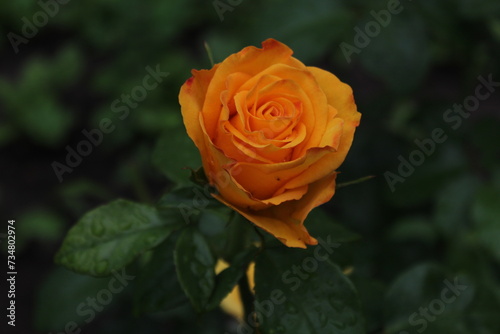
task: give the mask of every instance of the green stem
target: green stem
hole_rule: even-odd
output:
[[[248,276],[247,278],[246,271],[245,269],[245,273],[239,281],[238,285],[239,287],[241,297],[243,305],[244,312],[244,316],[243,320],[246,322],[252,315],[251,315],[254,310],[254,297],[249,285]]]
[[[207,53],[208,57],[212,67],[214,66],[214,61],[212,52],[210,47],[206,41],[205,40],[204,45],[205,49]]]
[[[343,187],[360,183],[366,181],[375,177],[375,175],[371,175],[369,176],[363,177],[352,181],[341,183],[340,183],[336,185],[336,189],[342,188]]]

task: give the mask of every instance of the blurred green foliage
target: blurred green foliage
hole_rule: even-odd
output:
[[[19,270],[20,277],[37,276],[37,284],[19,280],[19,329],[28,332],[61,331],[70,320],[83,325],[86,321],[74,310],[88,296],[94,296],[108,280],[77,275],[53,266],[53,258],[63,235],[86,211],[120,197],[154,205],[166,190],[188,180],[190,168],[199,168],[199,159],[184,131],[177,101],[178,90],[192,70],[210,67],[202,42],[210,44],[216,62],[248,45],[258,45],[269,36],[288,44],[303,63],[328,69],[353,88],[358,109],[364,114],[350,153],[340,172],[340,183],[368,175],[378,175],[376,179],[342,189],[306,223],[315,234],[335,233],[342,244],[333,259],[342,268],[353,267],[350,277],[361,298],[367,333],[414,333],[424,325],[412,325],[410,316],[440,297],[444,280],[459,280],[468,288],[427,326],[424,333],[499,333],[500,285],[500,153],[499,146],[500,95],[497,90],[454,130],[443,121],[444,112],[474,93],[478,77],[492,75],[494,81],[500,81],[500,3],[495,0],[471,0],[401,1],[402,11],[347,62],[340,43],[355,45],[356,27],[363,31],[374,18],[372,12],[387,9],[389,1],[333,0],[302,1],[262,0],[222,1],[232,7],[220,17],[212,1],[177,0],[141,2],[137,0],[77,2],[35,1],[22,0],[0,2],[0,53],[0,141],[2,169],[0,180],[0,202],[7,217],[17,219],[18,263],[30,263]],[[154,273],[155,264],[171,260],[171,256],[145,253],[128,269],[139,278],[90,323],[83,327],[85,333],[127,333],[163,331],[175,333],[221,333],[235,324],[218,310],[199,317],[181,294],[157,295],[142,284],[147,278],[136,271],[144,264],[146,273]],[[387,171],[397,171],[399,160],[418,148],[413,141],[429,138],[435,128],[444,128],[447,139],[392,192],[383,175]],[[68,146],[74,149],[85,138],[81,131],[96,129],[105,117],[116,127],[59,183],[51,165],[53,161],[65,162]],[[138,102],[123,120],[113,108],[113,102],[142,85],[147,65],[170,73],[144,100]],[[205,212],[200,228],[210,244],[223,248],[213,240],[221,240],[228,212]],[[45,11],[39,3],[50,4],[54,14],[15,50],[8,37],[9,32],[23,37],[24,26]],[[179,292],[178,281],[168,281],[173,266],[151,276],[151,281],[167,290]],[[166,309],[151,315],[129,317],[133,310],[138,314]],[[170,254],[173,245],[161,244],[159,248]],[[140,301],[142,306],[134,309],[133,300]]]

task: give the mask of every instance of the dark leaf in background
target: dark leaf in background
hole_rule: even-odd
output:
[[[256,262],[255,275],[256,293],[255,310],[260,314],[261,330],[263,334],[280,333],[294,333],[313,334],[331,333],[360,334],[365,333],[363,316],[361,312],[361,305],[356,290],[350,281],[341,271],[338,266],[329,261],[327,255],[333,250],[328,246],[318,245],[306,251],[282,247],[274,249],[268,249],[259,255]],[[321,253],[315,250],[322,247]]]
[[[499,203],[500,197],[500,187],[486,186],[479,190],[473,204],[472,214],[475,227],[475,233],[479,243],[491,253],[499,264],[500,262],[500,207]]]
[[[453,180],[448,184],[442,188],[440,190],[437,196],[434,217],[435,224],[447,237],[451,238],[455,237],[458,233],[466,231],[469,224],[470,210],[470,205],[471,201],[474,196],[479,183],[477,179],[468,175],[464,175]]]
[[[380,32],[372,37],[366,35],[369,41],[366,46],[360,49],[359,58],[365,68],[387,84],[391,89],[399,91],[407,91],[416,87],[428,71],[430,52],[426,36],[424,23],[420,17],[414,14],[411,8],[407,9],[403,8],[403,12],[399,14],[391,16],[391,22],[385,27],[378,24]],[[376,22],[373,16],[369,16],[366,22]],[[366,24],[360,23],[359,28],[364,31]]]
[[[434,225],[427,219],[423,217],[411,217],[404,217],[397,221],[395,223],[389,231],[388,235],[389,239],[398,242],[420,241],[429,244],[434,244],[438,237],[438,232]]]
[[[21,251],[31,240],[35,240],[47,243],[51,242],[55,243],[63,237],[63,233],[64,223],[61,217],[55,213],[46,209],[40,208],[35,208],[24,213],[20,218],[23,224],[18,225],[17,232],[18,237],[16,240],[16,250]]]
[[[338,47],[340,37],[346,32],[342,28],[350,24],[352,14],[341,1],[321,0],[310,2],[305,2],[298,0],[289,1],[281,0],[267,1],[265,9],[249,17],[248,33],[257,43],[271,37],[275,38],[290,46],[294,52],[294,56],[306,64],[316,61],[324,54],[332,51],[341,53]],[[276,20],[276,12],[282,17],[286,17],[286,21]]]
[[[161,245],[155,248],[152,257],[146,266],[141,271],[137,278],[137,286],[134,292],[134,309],[136,313],[142,313],[163,312],[171,310],[186,304],[189,302],[180,285],[176,273],[176,268],[174,262],[174,257],[175,241],[170,237],[164,241]]]
[[[187,134],[184,127],[178,127],[163,134],[158,141],[153,154],[153,164],[167,176],[172,181],[178,184],[189,184],[190,182],[189,178],[190,172],[189,168],[196,169],[201,166],[201,161],[199,153],[194,144]]]
[[[211,189],[207,187],[191,186],[180,187],[166,193],[161,197],[156,206],[161,217],[166,220],[181,222],[185,224],[198,222],[205,215],[205,219],[215,214],[215,218],[219,215],[227,216],[228,212],[225,208],[220,206],[218,201],[211,196]],[[215,224],[219,222],[217,218]]]
[[[38,311],[35,318],[35,324],[38,331],[46,332],[53,331],[65,331],[68,323],[74,323],[79,327],[93,320],[97,314],[96,309],[89,304],[88,298],[92,298],[96,299],[97,294],[108,286],[110,278],[96,278],[77,274],[62,268],[57,268],[45,279],[37,295],[36,302],[36,307]],[[98,308],[102,307],[99,303]]]
[[[391,334],[397,334],[404,330],[409,333],[420,333],[424,331],[434,334],[443,333],[469,333],[474,330],[468,323],[467,317],[468,313],[467,309],[475,295],[475,288],[469,279],[460,275],[452,276],[446,273],[444,269],[436,264],[426,263],[412,267],[398,277],[389,289],[386,295],[385,306],[387,332]]]
[[[221,302],[233,289],[243,275],[246,275],[246,271],[250,262],[254,259],[257,253],[257,248],[250,248],[236,255],[228,268],[219,273],[216,277],[215,286],[214,290],[206,307],[208,311],[218,306]]]
[[[216,262],[212,254],[208,244],[203,235],[193,228],[186,228],[179,238],[175,247],[174,258],[178,279],[184,291],[196,310],[200,312],[206,309],[215,286],[215,273],[214,268]]]
[[[344,226],[339,223],[327,213],[323,208],[317,208],[313,210],[308,216],[305,223],[307,228],[311,235],[318,237],[325,238],[328,236],[332,240],[336,242],[343,243],[352,242],[360,239],[361,236],[353,232]]]

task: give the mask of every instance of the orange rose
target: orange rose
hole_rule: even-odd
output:
[[[331,73],[315,67],[307,67],[291,55],[293,51],[285,45],[273,39],[262,42],[262,49],[250,46],[230,56],[210,70],[192,70],[193,75],[181,88],[179,97],[185,128],[201,154],[204,170],[209,181],[219,192],[212,195],[221,202],[237,211],[256,225],[272,234],[289,247],[302,247],[317,244],[317,240],[310,236],[304,225],[305,218],[312,209],[330,200],[335,191],[336,170],[344,160],[352,142],[355,129],[359,123],[361,115],[357,110],[351,88]]]

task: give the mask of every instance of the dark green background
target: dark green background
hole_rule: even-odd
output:
[[[21,0],[0,3],[0,147],[1,151],[0,198],[3,233],[8,219],[16,219],[17,247],[17,324],[14,333],[55,332],[69,320],[82,321],[74,312],[75,306],[108,281],[75,275],[53,265],[53,257],[67,231],[87,210],[120,197],[153,204],[171,184],[155,166],[163,163],[151,159],[158,138],[166,131],[169,142],[185,140],[177,99],[180,86],[190,75],[190,70],[211,67],[202,43],[209,42],[216,62],[248,45],[257,45],[270,36],[290,46],[301,61],[331,71],[352,87],[359,111],[363,114],[353,145],[338,180],[343,182],[374,174],[376,179],[341,189],[325,207],[333,219],[361,235],[361,240],[348,246],[339,263],[355,266],[351,278],[362,296],[368,333],[399,333],[420,328],[408,325],[407,316],[439,296],[445,276],[467,282],[467,292],[426,328],[426,333],[500,333],[500,284],[500,160],[499,154],[500,96],[497,89],[455,130],[442,119],[446,111],[475,93],[479,75],[500,82],[500,3],[495,0],[401,1],[402,11],[348,62],[339,47],[342,42],[354,45],[355,27],[364,30],[366,23],[374,20],[371,12],[386,9],[388,1],[347,1],[251,0],[233,1],[221,20],[212,1],[176,0],[160,1],[112,0],[60,3],[52,18],[14,51],[7,34],[21,35],[26,21],[33,22],[34,15],[43,18],[41,5],[33,1]],[[199,319],[202,329],[193,329],[192,311],[184,309],[173,315],[131,316],[131,286],[82,331],[88,333],[187,332],[222,333],[227,318],[217,311]],[[82,130],[95,129],[103,118],[110,118],[116,126],[81,164],[59,182],[50,164],[65,161],[67,144],[74,149],[83,138]],[[397,173],[400,155],[406,159],[417,147],[413,141],[429,138],[435,128],[442,128],[448,138],[392,192],[383,175],[386,171]],[[112,109],[112,102],[142,83],[147,66],[171,73],[122,121]],[[167,174],[171,180],[187,179],[189,172],[180,169],[176,175]]]

